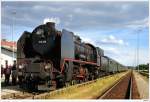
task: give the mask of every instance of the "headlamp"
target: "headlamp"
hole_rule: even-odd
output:
[[[23,65],[19,65],[19,69],[23,69],[24,66]]]
[[[51,68],[51,64],[47,64],[46,66],[45,64],[45,68],[46,70]]]

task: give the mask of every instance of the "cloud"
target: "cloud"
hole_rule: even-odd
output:
[[[60,24],[60,19],[57,17],[53,17],[49,18],[45,18],[43,22],[45,24],[48,22],[55,22],[56,24]]]
[[[138,60],[139,60],[137,64],[137,55],[136,56],[134,51],[130,49],[126,49],[127,50],[127,51],[125,52],[123,50],[120,54],[116,55],[113,55],[113,57],[119,61],[121,61],[119,62],[125,65],[135,66],[139,64],[145,64],[149,62],[148,55],[148,50],[146,49],[139,49],[139,59]],[[127,53],[127,52],[128,51],[129,52],[131,53]],[[125,50],[125,48],[123,49]]]
[[[42,21],[43,23],[43,19],[47,17],[49,18],[53,17],[57,17],[61,19],[61,24],[58,25],[62,28],[69,27],[70,29],[77,30],[84,30],[93,28],[94,29],[100,29],[98,30],[108,29],[106,30],[117,28],[123,28],[131,26],[136,25],[136,22],[140,21],[148,17],[148,6],[147,2],[91,2],[42,2],[2,2],[2,24],[5,24],[10,25],[10,24],[12,20],[12,16],[9,12],[13,10],[16,11],[16,17],[15,15],[16,21],[15,19],[16,25],[22,26],[21,25],[33,27],[36,25],[41,24]]]
[[[133,52],[133,50],[126,50],[132,46],[136,46],[135,41],[130,39],[136,39],[135,35],[128,32],[132,32],[140,28],[144,28],[148,29],[149,6],[147,1],[141,2],[118,2],[120,1],[112,2],[95,2],[97,1],[89,2],[42,2],[44,1],[38,2],[11,2],[3,1],[1,6],[2,8],[1,18],[2,22],[2,34],[6,34],[11,33],[11,27],[13,19],[14,19],[15,30],[18,37],[17,38],[21,35],[24,30],[28,31],[32,31],[35,27],[43,23],[43,20],[48,21],[52,21],[57,22],[56,28],[59,30],[68,28],[67,29],[73,32],[78,32],[77,34],[82,38],[84,42],[92,43],[94,46],[98,46],[105,50],[105,54],[113,58],[118,60],[118,62],[122,62],[127,65],[130,60],[130,52]],[[141,56],[141,61],[145,61],[144,59],[146,55]],[[17,11],[15,16],[11,14],[12,11]],[[147,47],[147,41],[141,46]],[[146,35],[148,30],[145,30],[145,36]],[[121,60],[126,58],[128,56],[127,60]],[[7,34],[6,37],[10,37]],[[141,42],[144,40],[140,40]]]
[[[73,20],[73,15],[71,14],[68,15],[68,20],[71,21]]]
[[[98,16],[105,14],[105,12],[103,11],[98,10],[94,10],[87,8],[86,9],[82,8],[75,8],[74,11],[74,13],[82,15],[90,15],[88,16],[100,15]]]
[[[41,10],[39,11],[47,9],[48,11],[55,12],[61,12],[63,9],[63,7],[60,8],[60,7],[57,8],[54,6],[40,5],[34,5],[33,8],[33,10]]]
[[[105,51],[105,53],[110,54],[116,55],[120,54],[119,50],[117,48],[111,47],[105,47],[103,48]]]
[[[111,47],[103,47],[104,51],[104,53],[105,55],[110,57],[110,58],[114,59],[120,63],[124,65],[136,66],[138,64],[145,64],[149,62],[148,55],[149,54],[148,49],[139,49],[139,63],[137,63],[137,56],[134,50],[135,50],[133,47],[133,49],[125,47],[121,48]]]
[[[71,22],[72,22],[74,17],[73,16],[72,14],[68,14],[67,17],[67,21],[64,22],[64,26],[68,28],[69,27],[71,26]]]
[[[95,47],[96,45],[95,41],[89,38],[81,37],[82,41],[86,43],[90,43],[94,45]]]
[[[134,29],[138,29],[139,28],[140,29],[148,27],[147,28],[149,27],[149,21],[148,17],[145,18],[141,20],[138,20],[131,22],[127,24],[127,27]]]
[[[97,43],[105,44],[118,45],[127,45],[129,44],[121,39],[119,39],[112,35],[111,35],[107,36],[107,37],[103,39],[99,42]]]

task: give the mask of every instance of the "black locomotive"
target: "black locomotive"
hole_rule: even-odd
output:
[[[18,70],[23,73],[22,74],[24,78],[23,81],[23,86],[28,89],[33,89],[37,90],[41,87],[45,87],[49,88],[55,84],[57,88],[61,88],[67,84],[72,84],[79,83],[91,80],[98,78],[103,75],[110,73],[114,73],[116,72],[125,70],[125,67],[114,60],[106,56],[104,56],[104,51],[98,47],[96,47],[93,45],[89,43],[83,43],[79,36],[74,35],[73,32],[68,31],[64,29],[62,31],[58,31],[55,27],[55,23],[51,22],[47,23],[39,26],[34,29],[33,32],[29,32],[25,31],[20,38],[17,43],[17,60]]]

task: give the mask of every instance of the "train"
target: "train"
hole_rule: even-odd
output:
[[[42,24],[36,27],[32,32],[24,31],[23,33],[17,42],[17,64],[18,72],[22,72],[23,80],[23,87],[27,89],[31,90],[50,89],[53,85],[54,86],[55,84],[56,88],[61,88],[69,84],[69,85],[76,84],[96,79],[102,76],[115,73],[118,72],[127,70],[125,66],[107,56],[104,55],[104,50],[99,47],[95,47],[93,44],[83,42],[81,38],[72,32],[65,29],[62,29],[62,31],[57,30],[55,27],[55,23],[53,22],[47,22],[46,24]]]

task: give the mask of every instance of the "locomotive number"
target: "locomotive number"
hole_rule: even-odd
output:
[[[44,41],[39,41],[37,42],[41,44],[46,43],[45,39]]]

